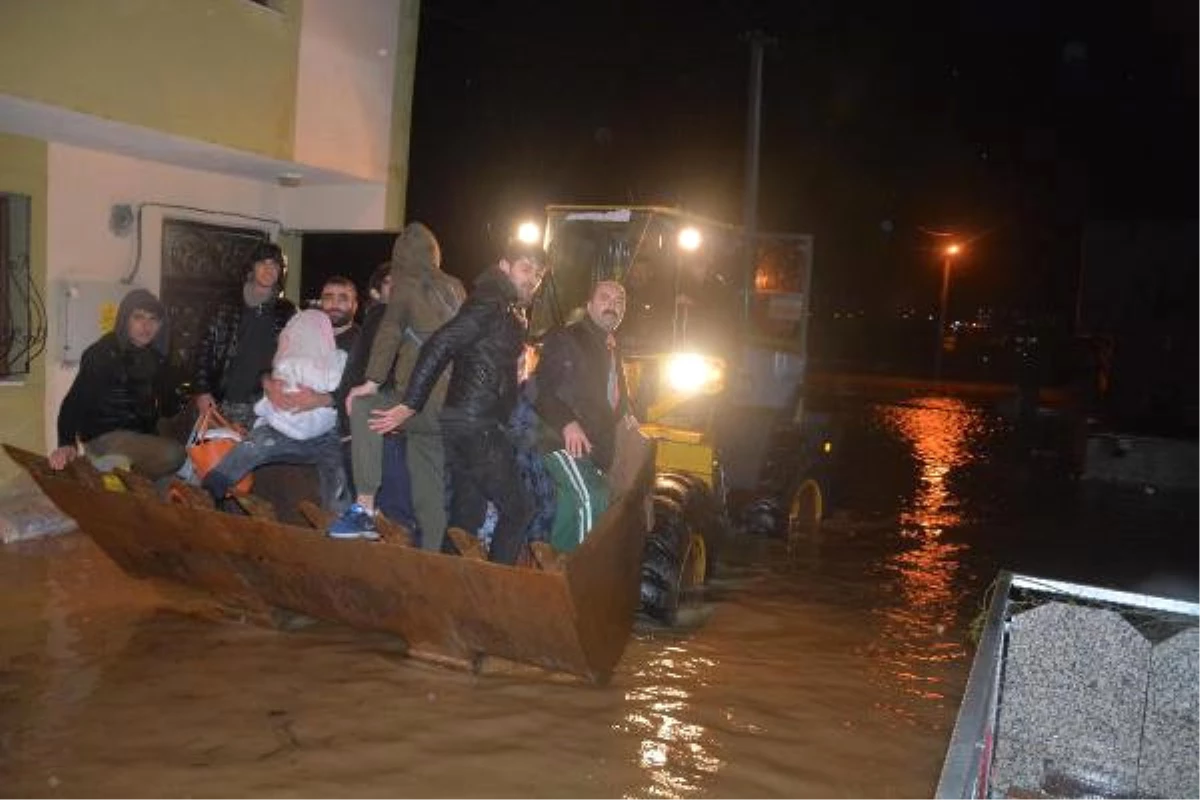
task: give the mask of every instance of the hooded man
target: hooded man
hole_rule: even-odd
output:
[[[117,455],[128,458],[133,469],[152,478],[158,478],[175,473],[186,459],[186,451],[179,442],[156,435],[161,410],[162,386],[169,336],[164,306],[155,295],[143,288],[129,291],[120,303],[113,331],[103,336],[84,351],[77,374],[60,408],[58,418],[58,447],[49,454],[50,467],[61,470],[79,454],[78,442],[82,442],[88,454],[95,457]]]
[[[356,501],[329,529],[330,536],[346,538],[374,535],[375,496],[382,483],[383,438],[369,426],[372,411],[395,408],[408,385],[419,348],[431,335],[456,314],[466,294],[462,282],[442,271],[440,246],[432,232],[418,221],[407,225],[392,247],[390,299],[373,340],[365,371],[365,381],[349,391],[346,403],[351,417],[353,480],[357,494]],[[439,551],[447,524],[443,442],[438,420],[448,380],[444,375],[433,387],[425,409],[405,426],[407,475],[397,475],[398,480],[409,483],[419,540],[425,548]],[[378,391],[390,378],[394,385],[389,391]],[[388,487],[403,494],[409,487]]]
[[[541,247],[510,241],[498,261],[481,275],[459,312],[423,343],[400,404],[373,412],[369,426],[378,433],[390,433],[427,408],[435,387],[453,365],[440,419],[443,432],[452,498],[450,525],[467,532],[478,531],[483,525],[489,501],[498,515],[488,559],[501,564],[515,564],[525,544],[525,531],[534,511],[534,501],[519,476],[514,441],[507,427],[518,398],[520,362],[524,354],[528,323],[525,311],[539,287],[545,271],[545,255]]]
[[[279,334],[295,312],[295,306],[282,296],[285,259],[278,245],[264,242],[257,246],[251,256],[247,278],[238,295],[219,305],[211,317],[199,347],[193,386],[198,411],[202,413],[219,401],[223,415],[230,421],[250,428],[256,419],[252,408],[263,393],[262,379],[270,370]]]

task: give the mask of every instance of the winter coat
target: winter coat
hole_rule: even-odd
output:
[[[537,388],[536,410],[548,428],[548,450],[563,447],[562,428],[574,421],[580,424],[592,445],[591,457],[601,469],[607,470],[611,465],[614,450],[616,423],[630,411],[627,386],[619,352],[614,350],[617,360],[616,376],[619,401],[615,410],[608,400],[608,385],[610,358],[607,342],[608,334],[585,315],[580,321],[553,330],[545,337],[534,378]]]
[[[128,293],[119,306],[113,330],[89,346],[82,355],[78,372],[60,407],[57,420],[58,446],[74,445],[77,437],[85,442],[115,430],[155,434],[164,395],[165,361],[169,338],[168,322],[159,301],[149,291],[138,289]],[[136,347],[127,339],[127,324],[132,311],[138,309],[154,308],[162,320],[156,339],[146,347]]]
[[[526,317],[519,305],[516,289],[499,267],[490,267],[479,279],[457,315],[434,333],[421,348],[403,397],[404,404],[418,411],[424,407],[437,381],[447,367],[453,365],[441,419],[444,426],[456,423],[507,423],[516,403],[518,384],[518,363],[523,351],[528,325]]]
[[[383,386],[392,376],[397,393],[404,394],[422,344],[458,311],[466,294],[462,282],[441,270],[438,244],[432,233],[421,223],[409,223],[393,245],[390,298],[371,347],[365,374],[367,380]],[[441,407],[448,380],[444,375],[431,389],[427,402],[434,413]]]
[[[339,393],[344,398],[350,389],[366,381],[366,368],[373,344],[386,311],[386,303],[378,302],[371,305],[364,314],[358,336],[350,350]],[[394,370],[394,363],[385,373],[390,376]],[[384,382],[381,386],[388,385]]]
[[[192,383],[192,392],[196,394],[213,394],[219,401],[224,395],[224,378],[239,349],[238,334],[243,310],[248,307],[243,298],[243,288],[239,287],[237,296],[220,303],[210,316],[197,354],[195,373]],[[284,297],[273,297],[254,308],[259,313],[269,313],[274,315],[273,331],[275,340],[296,311],[295,306]]]

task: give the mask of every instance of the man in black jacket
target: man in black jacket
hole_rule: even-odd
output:
[[[601,281],[595,285],[581,319],[562,328],[556,328],[545,337],[535,376],[537,391],[536,410],[551,430],[554,438],[551,449],[564,449],[574,458],[590,457],[601,470],[607,471],[612,464],[616,425],[630,410],[626,381],[614,335],[625,315],[626,295],[624,287],[615,281]]]
[[[250,270],[238,296],[219,305],[211,317],[200,345],[193,384],[197,408],[200,414],[219,401],[221,411],[228,420],[251,428],[255,419],[252,407],[262,394],[262,376],[270,371],[280,332],[295,312],[295,306],[281,295],[285,261],[279,246],[262,242],[252,253]]]
[[[133,468],[152,478],[164,477],[178,470],[187,456],[184,447],[174,440],[156,435],[163,393],[162,381],[169,338],[163,305],[150,291],[136,288],[124,297],[119,307],[113,331],[107,333],[84,351],[77,374],[60,408],[58,418],[58,447],[48,455],[52,469],[62,469],[79,454],[77,442],[82,442],[87,453],[94,457],[120,455],[128,458]]]
[[[523,534],[533,512],[533,503],[519,477],[513,442],[505,426],[517,401],[519,362],[524,351],[528,322],[525,311],[544,275],[544,253],[539,246],[525,245],[513,240],[498,262],[482,274],[458,313],[423,343],[400,405],[372,412],[371,428],[382,435],[391,432],[423,408],[443,370],[454,365],[440,419],[451,492],[449,525],[472,533],[482,526],[489,500],[497,509],[498,517],[489,557],[493,562],[514,565],[524,545]]]

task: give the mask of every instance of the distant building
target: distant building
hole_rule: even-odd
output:
[[[1195,220],[1092,221],[1084,227],[1077,312],[1077,333],[1094,341],[1094,354],[1103,361],[1107,374],[1102,407],[1116,426],[1149,432],[1196,434],[1200,355],[1198,351],[1198,307],[1200,263],[1200,224]]]

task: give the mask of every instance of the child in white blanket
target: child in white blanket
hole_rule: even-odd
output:
[[[309,309],[296,313],[282,331],[274,358],[272,376],[284,384],[284,393],[295,393],[303,386],[317,392],[330,393],[337,389],[348,355],[336,347],[331,323],[324,311]],[[254,426],[267,425],[293,439],[300,440],[312,439],[333,429],[337,423],[337,411],[330,406],[304,411],[289,411],[277,408],[265,395],[256,404],[254,409],[259,418]]]

